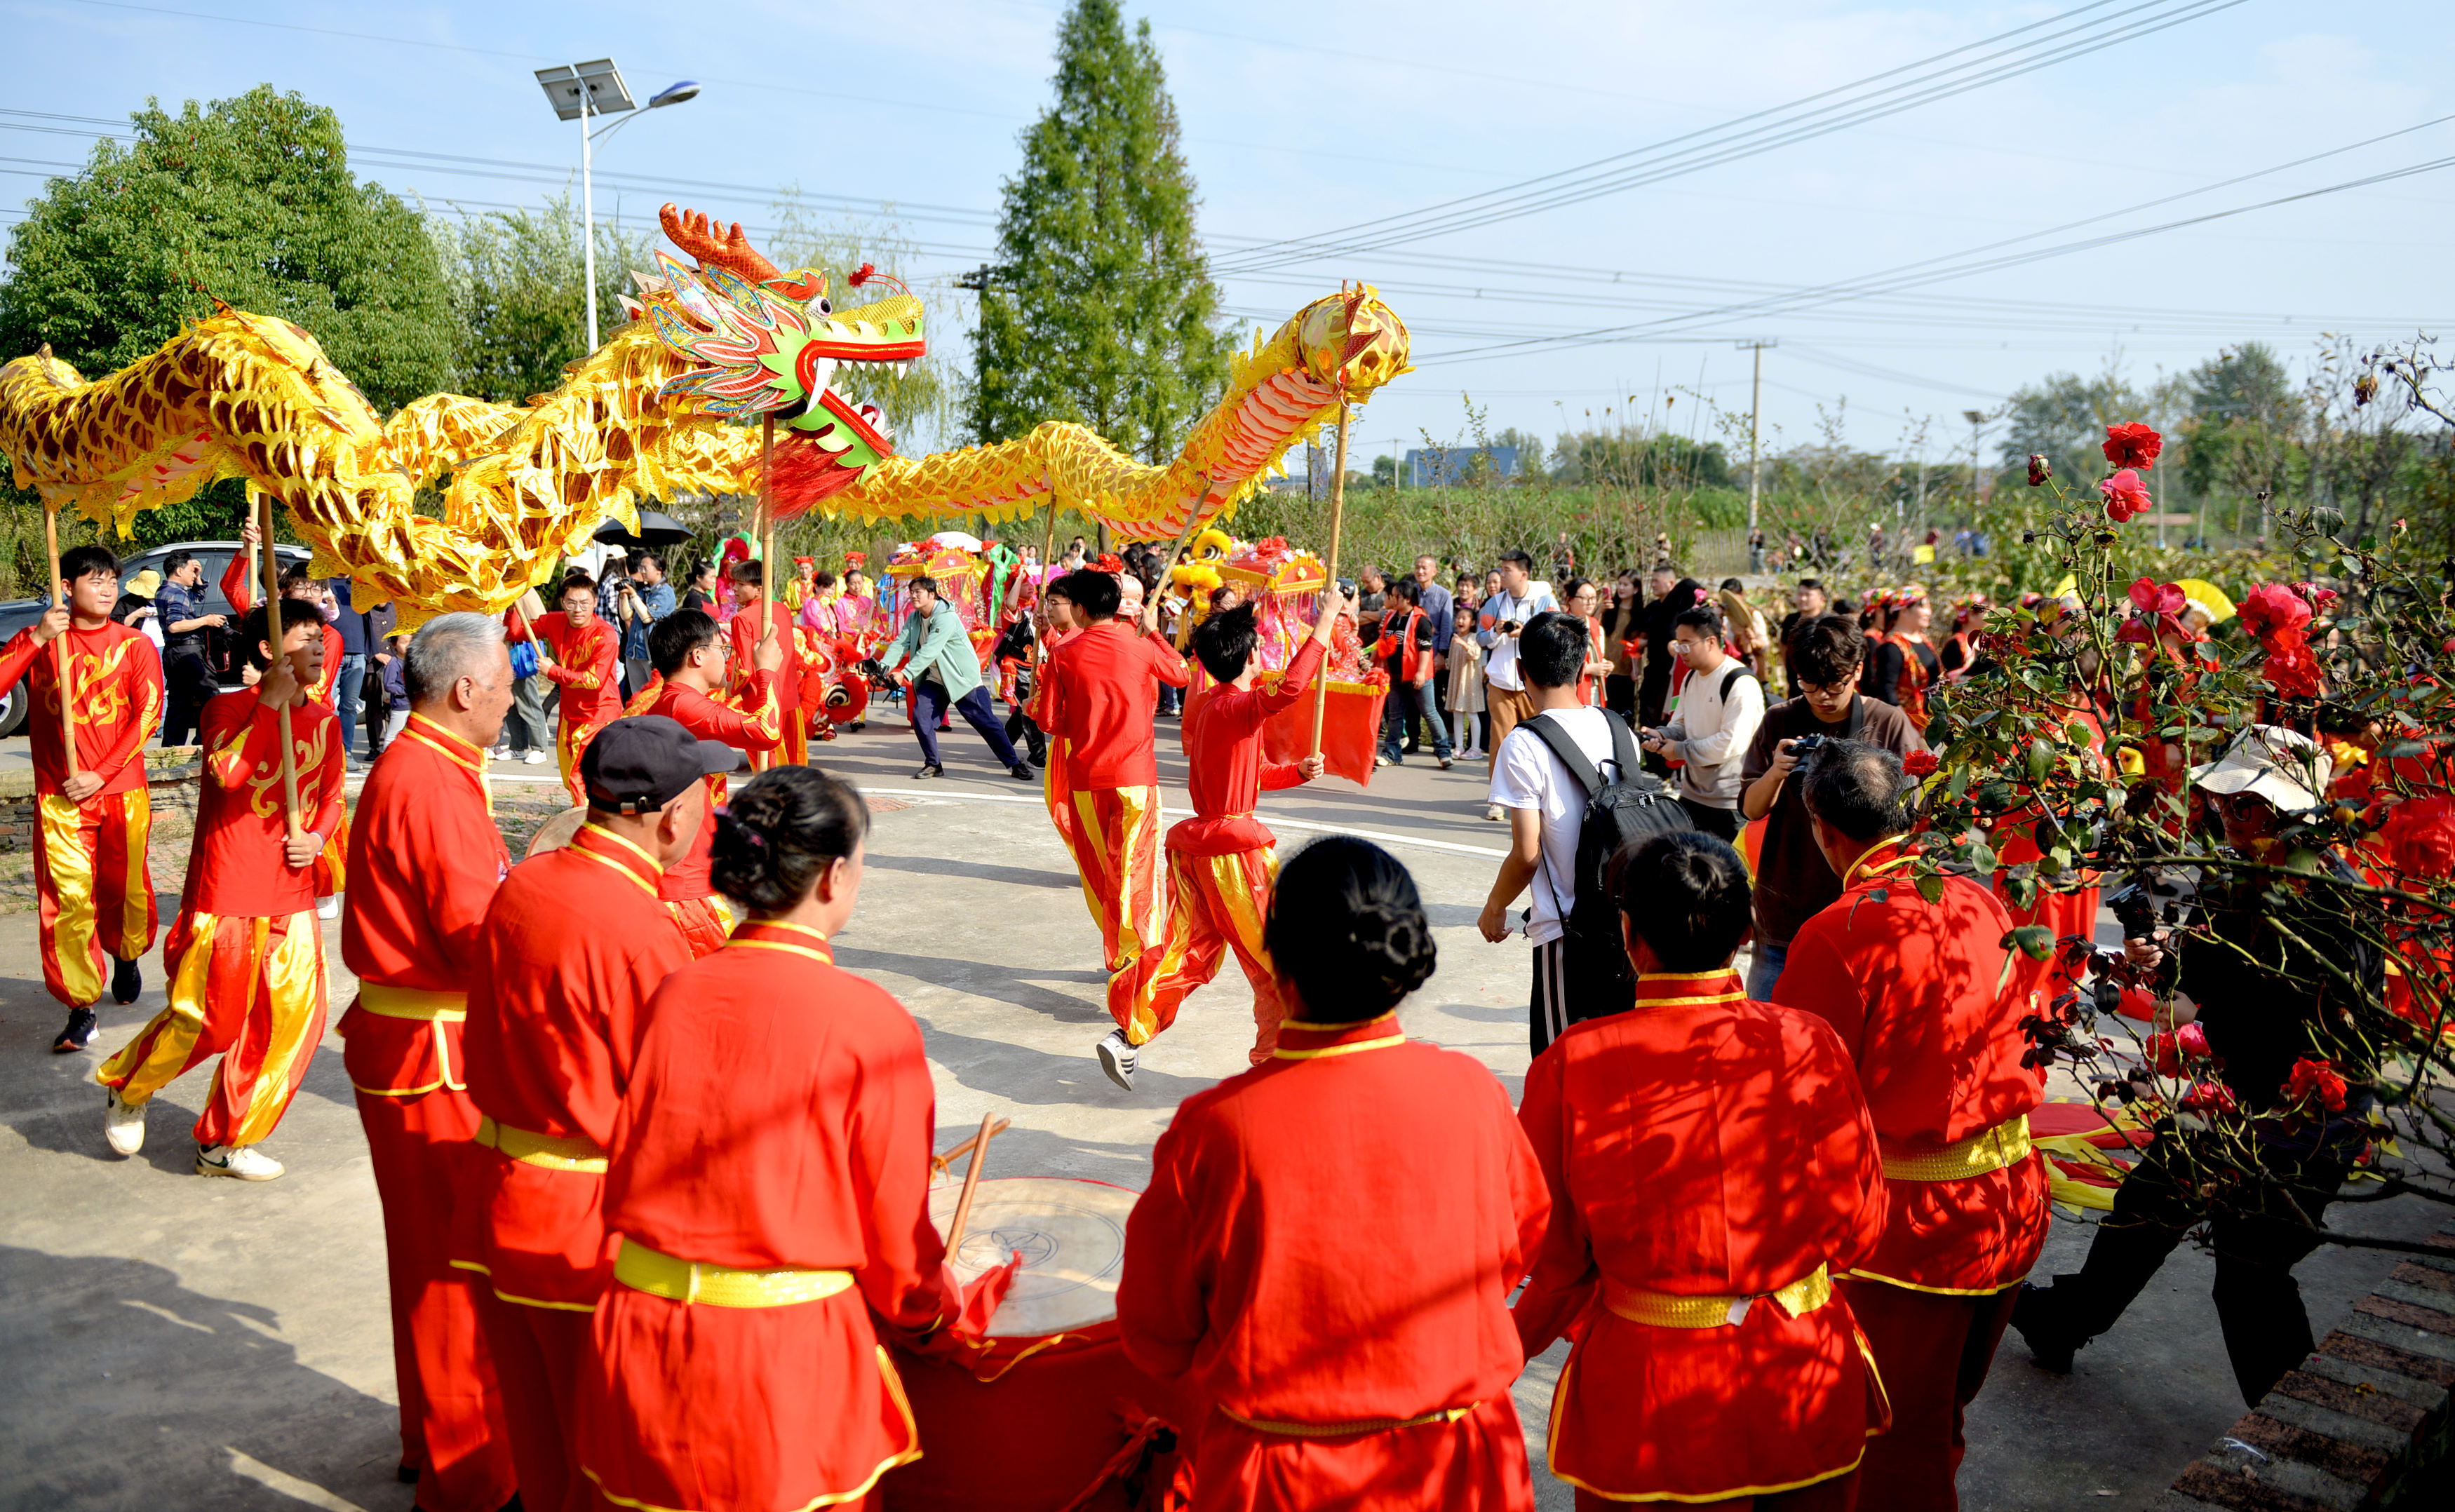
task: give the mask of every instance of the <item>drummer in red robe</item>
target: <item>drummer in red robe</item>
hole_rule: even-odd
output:
[[[859,1503],[885,1471],[921,1456],[917,1429],[878,1330],[916,1339],[955,1320],[963,1302],[926,1209],[935,1103],[921,1033],[907,1011],[884,991],[834,966],[829,941],[851,916],[860,882],[867,810],[850,787],[804,765],[761,774],[741,788],[718,827],[712,875],[750,914],[722,950],[678,970],[652,998],[627,1090],[611,1128],[603,1225],[621,1237],[578,1390],[576,1458],[607,1502],[622,1507],[778,1510]]]
[[[462,1041],[481,925],[509,866],[486,783],[486,751],[512,701],[512,674],[500,621],[466,612],[429,619],[406,651],[410,719],[377,762],[361,794],[349,855],[353,885],[341,927],[343,961],[359,979],[358,997],[339,1025],[385,1220],[405,1476],[415,1476],[419,1512],[497,1512],[517,1487],[492,1364],[480,1335],[472,1273],[451,1265],[456,1193],[474,1189],[494,1157],[474,1141],[480,1117],[468,1092]]]
[[[1084,628],[1052,652],[1045,675],[1041,722],[1054,743],[1062,740],[1072,826],[1059,825],[1075,857],[1087,903],[1101,931],[1106,969],[1112,974],[1106,1004],[1121,1029],[1130,1021],[1134,983],[1125,969],[1161,943],[1168,915],[1167,870],[1162,858],[1161,800],[1153,738],[1153,720],[1159,686],[1185,687],[1189,679],[1184,661],[1156,631],[1160,595],[1150,595],[1136,626],[1115,622],[1122,593],[1117,574],[1087,567],[1065,578],[1066,596]],[[1105,1070],[1122,1085],[1131,1067],[1117,1060],[1113,1034],[1097,1047]]]
[[[558,687],[558,755],[560,774],[577,806],[588,800],[579,772],[581,758],[595,734],[621,714],[618,639],[613,628],[597,612],[597,584],[586,574],[573,573],[565,577],[557,593],[558,611],[537,616],[530,629],[552,653],[539,671]],[[522,638],[516,625],[512,638]]]
[[[1732,960],[1750,928],[1753,901],[1744,862],[1719,838],[1684,831],[1647,839],[1624,862],[1618,901],[1635,981],[1634,1009],[1575,1025],[1534,1059],[1519,1114],[1549,1181],[1552,1220],[1514,1317],[1530,1358],[1584,1321],[1553,1399],[1548,1466],[1589,1510],[1636,1501],[1791,1512],[1851,1507],[1868,1435],[1883,1430],[1882,1391],[1834,1279],[1874,1253],[1887,1215],[1877,1136],[1847,1049],[1816,1017],[1747,1000]]]
[[[703,776],[735,765],[733,747],[696,740],[674,720],[653,717],[619,719],[596,732],[580,763],[590,815],[568,846],[522,861],[498,891],[479,937],[466,1038],[470,1096],[482,1114],[476,1139],[496,1152],[461,1202],[463,1265],[486,1273],[478,1307],[500,1385],[522,1504],[536,1512],[586,1512],[596,1494],[570,1460],[577,1382],[589,1352],[590,1319],[610,1279],[613,1257],[601,1214],[608,1145],[652,993],[691,958],[679,927],[655,892],[664,867],[688,856],[705,817]]]
[[[1129,1089],[1140,1047],[1169,1027],[1186,997],[1216,977],[1231,949],[1252,987],[1257,1036],[1248,1058],[1255,1066],[1268,1061],[1284,1012],[1263,935],[1276,869],[1275,835],[1254,816],[1258,792],[1287,789],[1320,776],[1323,758],[1316,754],[1298,763],[1267,763],[1262,751],[1264,726],[1270,717],[1309,696],[1341,608],[1338,595],[1326,593],[1312,635],[1295,655],[1275,690],[1254,691],[1255,607],[1249,603],[1210,615],[1192,635],[1193,650],[1215,682],[1189,700],[1183,721],[1194,816],[1170,828],[1167,837],[1171,905],[1164,941],[1126,969],[1132,989],[1126,1020],[1103,1042],[1101,1059],[1112,1078]]]
[[[2026,1116],[2041,1102],[2042,1076],[2021,1063],[2029,1045],[2019,1025],[2030,1010],[2004,944],[2012,924],[1999,899],[1978,882],[1947,875],[1934,902],[1921,896],[1903,849],[1915,788],[1895,755],[1858,742],[1833,741],[1805,767],[1802,794],[1819,848],[1844,883],[1840,897],[1803,925],[1792,943],[1775,1001],[1825,1018],[1851,1052],[1880,1141],[1890,1214],[1878,1249],[1851,1269],[1840,1288],[1873,1347],[1895,1418],[1892,1431],[1870,1444],[1859,1491],[1867,1506],[1920,1512],[1958,1507],[1954,1478],[1964,1453],[1963,1412],[1982,1385],[2022,1280],[2039,1256],[2049,1223],[2045,1162],[2031,1148]]]
[[[650,655],[659,679],[654,698],[634,701],[632,713],[672,717],[698,739],[721,741],[748,755],[775,751],[781,739],[783,720],[774,693],[785,649],[781,639],[753,646],[755,665],[731,695],[724,692],[728,685],[726,647],[713,617],[699,610],[680,610],[657,622],[649,635]],[[721,773],[705,778],[710,806],[692,854],[664,872],[659,895],[669,904],[695,957],[708,956],[721,947],[732,929],[734,915],[710,882],[709,857],[715,827],[714,812],[727,797],[729,777]]]
[[[1126,1357],[1157,1380],[1185,1382],[1209,1411],[1196,1425],[1194,1509],[1364,1507],[1532,1509],[1532,1488],[1511,1388],[1525,1364],[1507,1300],[1528,1269],[1552,1210],[1541,1169],[1498,1081],[1478,1060],[1407,1038],[1396,1005],[1432,974],[1433,939],[1411,878],[1390,855],[1357,837],[1317,840],[1288,862],[1279,878],[1267,938],[1288,1012],[1269,1061],[1185,1100],[1153,1149],[1153,1177],[1128,1220],[1117,1319]]]
[[[807,736],[801,712],[801,643],[792,629],[796,606],[762,596],[763,564],[757,560],[746,560],[733,570],[737,602],[743,604],[727,625],[734,671],[730,690],[739,700],[749,701],[750,680],[764,650],[773,646],[779,656],[772,680],[781,737],[775,746],[751,752],[752,766],[761,772],[780,764],[805,764],[807,757]]]

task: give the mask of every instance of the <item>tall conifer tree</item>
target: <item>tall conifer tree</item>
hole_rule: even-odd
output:
[[[965,424],[978,441],[1011,439],[1050,419],[1082,421],[1124,450],[1152,461],[1164,460],[1226,385],[1228,338],[1214,328],[1220,302],[1195,231],[1196,189],[1181,147],[1180,126],[1147,21],[1128,38],[1116,0],[1077,0],[1060,23],[1054,103],[1023,136],[1024,166],[1004,184],[998,252],[983,293]]]

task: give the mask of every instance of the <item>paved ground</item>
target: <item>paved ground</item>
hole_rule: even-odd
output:
[[[328,1040],[271,1150],[291,1166],[285,1179],[257,1187],[193,1178],[188,1130],[207,1085],[199,1073],[159,1098],[143,1156],[119,1161],[103,1146],[91,1067],[160,1007],[158,957],[140,1004],[109,1012],[94,1055],[56,1058],[43,1052],[61,1016],[41,989],[31,914],[0,919],[0,1508],[408,1508],[410,1494],[390,1479],[397,1447],[377,1204],[336,1040]],[[938,1079],[941,1148],[960,1140],[991,1110],[1015,1124],[993,1147],[996,1173],[1092,1177],[1139,1188],[1151,1143],[1179,1099],[1245,1065],[1250,997],[1235,974],[1194,998],[1126,1096],[1105,1081],[1088,1051],[1106,1026],[1093,932],[1067,862],[1030,793],[991,767],[968,731],[948,736],[949,781],[914,783],[909,736],[885,725],[820,751],[821,763],[905,806],[878,816],[862,910],[840,941],[840,961],[896,992],[922,1023]],[[2183,1252],[2070,1380],[2039,1374],[2012,1339],[1973,1415],[1962,1497],[1972,1510],[2142,1505],[2242,1411],[2214,1327],[2206,1259]],[[1427,894],[1442,968],[1403,1015],[1410,1034],[1483,1058],[1515,1096],[1525,1065],[1525,944],[1487,945],[1472,926],[1496,859],[1499,829],[1481,820],[1481,776],[1409,764],[1360,791],[1341,782],[1268,798],[1265,813],[1289,845],[1320,827],[1388,836]],[[2329,1251],[2305,1263],[2302,1275],[2321,1332],[2391,1268],[2384,1255]],[[1518,1390],[1544,1508],[1570,1506],[1566,1488],[1539,1474],[1542,1422],[1560,1357],[1532,1364]],[[2364,1230],[2419,1237],[2429,1216],[2389,1204],[2347,1220]],[[2086,1227],[2059,1222],[2040,1271],[2071,1268],[2086,1246]],[[336,1014],[350,993],[331,926]],[[503,793],[539,770],[502,765]]]

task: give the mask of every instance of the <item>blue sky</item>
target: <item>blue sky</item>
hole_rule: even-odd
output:
[[[1876,300],[1785,294],[1844,282],[2104,216],[2003,249],[2051,248],[2455,157],[2443,60],[2455,53],[2455,7],[2394,0],[2347,7],[2280,0],[2112,0],[2025,38],[2077,26],[2197,17],[1910,110],[1577,202],[1325,258],[1263,247],[1493,192],[1775,108],[2081,8],[2082,0],[1884,7],[1796,0],[1469,6],[1440,0],[1343,5],[1127,5],[1151,22],[1167,61],[1229,311],[1267,327],[1348,276],[1372,279],[1414,330],[1419,371],[1383,393],[1358,429],[1365,455],[1459,433],[1465,393],[1502,425],[1551,433],[1634,406],[1688,431],[1705,398],[1744,418],[1751,356],[1734,343],[1765,336],[1767,443],[1805,440],[1843,399],[1853,444],[1894,451],[1923,439],[1932,460],[1969,456],[1961,414],[2049,371],[2122,365],[2138,380],[2193,364],[2230,341],[2265,338],[2299,362],[2323,331],[2374,341],[2455,325],[2441,272],[2455,212],[2455,167],[1946,281],[1910,282]],[[704,84],[700,99],[627,126],[599,158],[599,212],[643,220],[667,196],[760,226],[784,185],[872,223],[885,202],[922,249],[908,272],[920,285],[982,262],[1018,131],[1046,100],[1057,0],[905,0],[894,6],[400,3],[0,0],[13,60],[0,121],[0,225],[58,163],[83,160],[92,120],[272,83],[336,109],[364,175],[435,200],[489,208],[541,198],[576,171],[578,128],[556,121],[531,76],[538,66],[613,55],[639,96],[682,77]],[[1640,340],[1520,342],[1645,323]],[[2278,165],[2401,131],[2404,134],[2277,172]]]

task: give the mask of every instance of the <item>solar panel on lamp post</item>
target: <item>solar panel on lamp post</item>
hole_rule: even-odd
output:
[[[635,116],[591,131],[591,119],[639,109],[618,67],[610,58],[536,71],[536,76],[560,119],[580,122],[582,145],[584,303],[586,307],[588,351],[595,352],[599,339],[593,223],[593,150],[597,136],[610,134]],[[694,81],[680,81],[651,96],[646,103],[651,110],[682,103],[698,96],[700,87]]]

